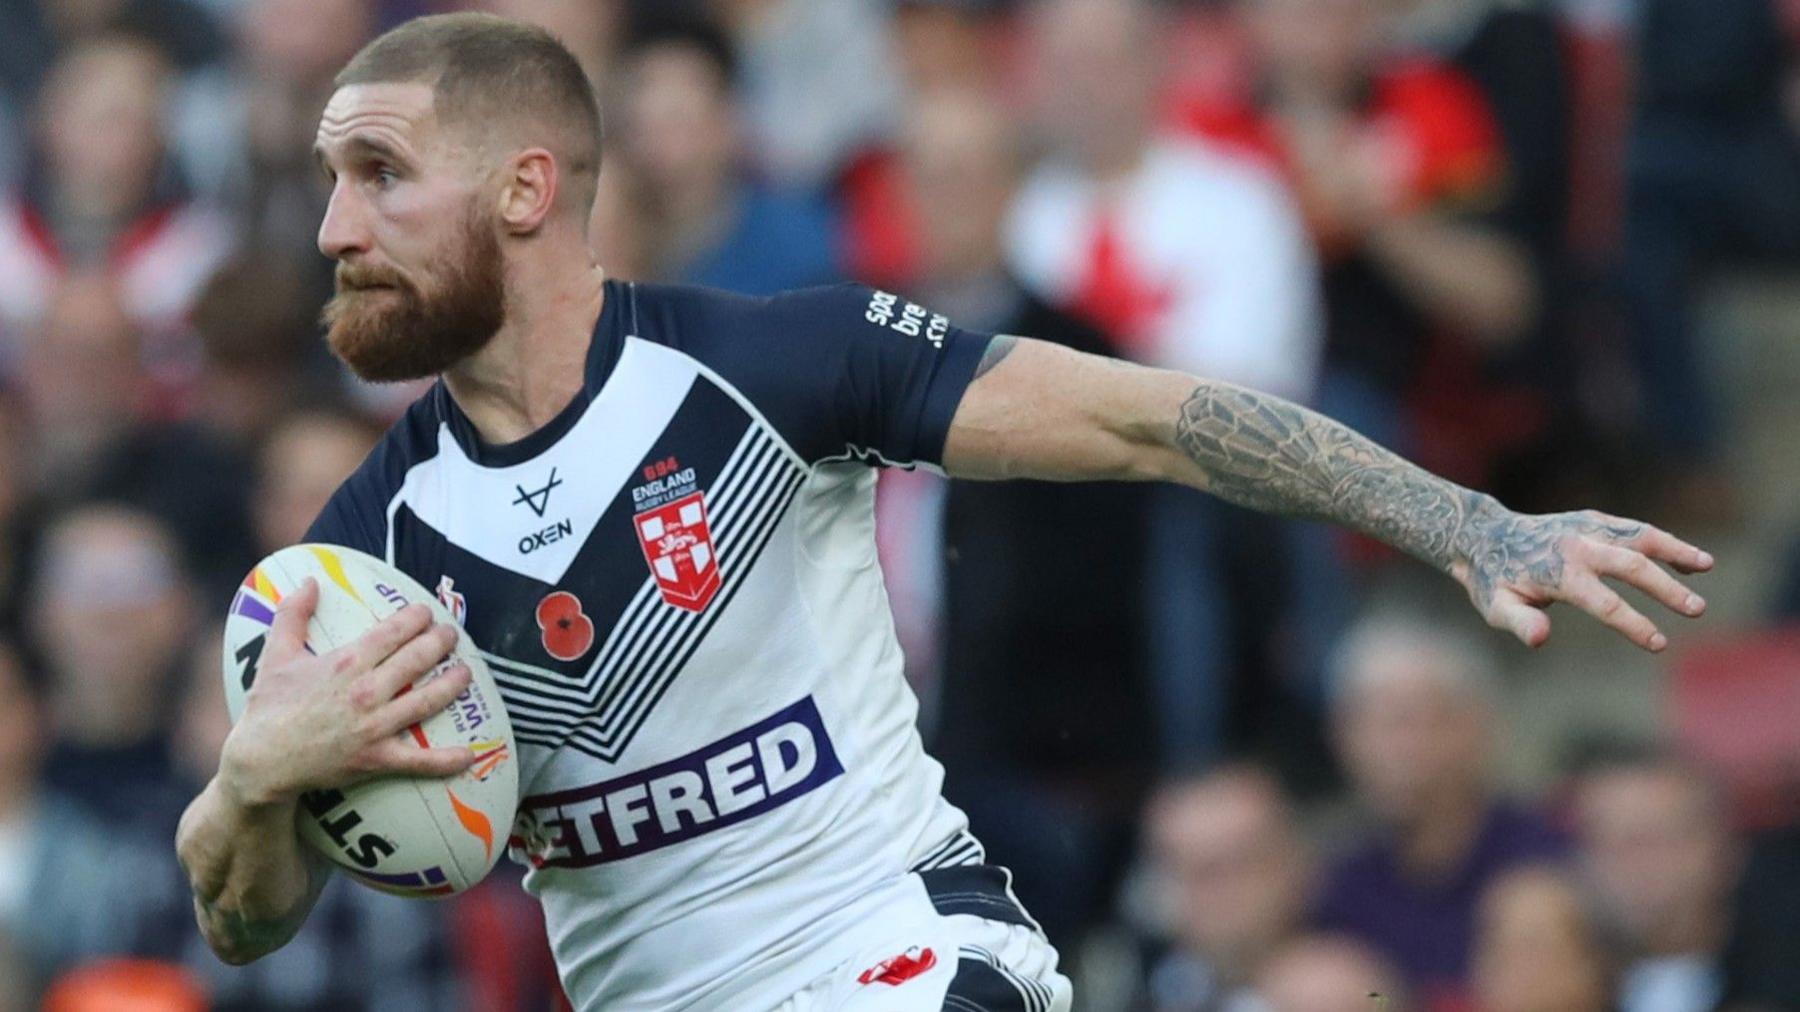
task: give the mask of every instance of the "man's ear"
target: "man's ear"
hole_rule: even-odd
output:
[[[559,184],[557,165],[551,153],[541,148],[531,148],[517,154],[510,159],[503,173],[497,208],[503,228],[510,234],[527,235],[537,231],[554,206]]]

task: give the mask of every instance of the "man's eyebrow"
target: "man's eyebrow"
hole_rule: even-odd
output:
[[[407,160],[396,148],[382,140],[358,135],[344,141],[343,146],[346,156],[359,157],[403,164]],[[313,151],[315,159],[325,171],[330,171],[326,149],[323,144],[314,144]]]

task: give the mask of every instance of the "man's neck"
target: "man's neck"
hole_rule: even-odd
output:
[[[584,383],[586,357],[604,301],[604,272],[586,256],[557,273],[555,265],[518,264],[514,275],[540,279],[527,290],[515,293],[507,307],[507,322],[485,349],[443,375],[447,388],[484,442],[497,445],[518,441],[549,422],[575,398]]]
[[[1402,869],[1408,875],[1420,879],[1433,880],[1454,874],[1467,858],[1484,823],[1487,813],[1486,800],[1481,794],[1475,794],[1465,797],[1446,798],[1434,805],[1431,816],[1414,825],[1402,827],[1397,840],[1397,849]]]

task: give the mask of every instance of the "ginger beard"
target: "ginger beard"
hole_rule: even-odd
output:
[[[426,291],[391,269],[340,262],[336,270],[336,294],[321,312],[329,347],[358,376],[369,383],[406,381],[438,375],[485,347],[505,321],[504,263],[495,229],[473,199],[464,215],[462,241],[446,251],[423,273],[437,281]]]

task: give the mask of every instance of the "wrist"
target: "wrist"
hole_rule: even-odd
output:
[[[1507,519],[1514,514],[1494,497],[1485,493],[1464,489],[1460,491],[1463,501],[1463,520],[1457,533],[1450,543],[1450,552],[1446,569],[1451,576],[1466,584],[1484,552],[1493,539],[1494,532],[1504,526]]]
[[[253,814],[296,803],[299,793],[273,781],[253,758],[247,755],[235,734],[228,738],[222,751],[219,767],[215,781],[226,801],[247,813]]]

